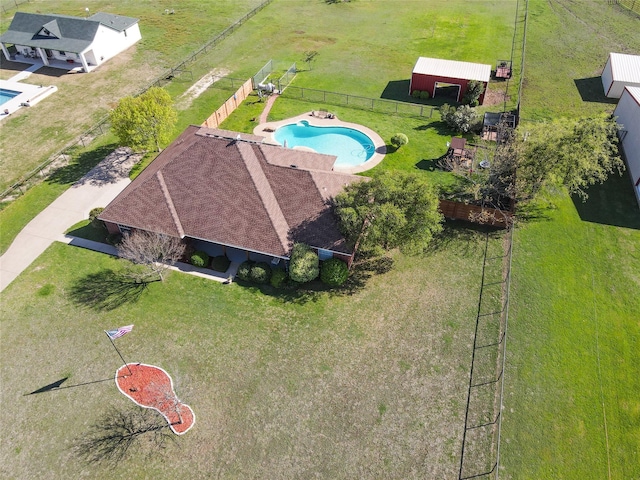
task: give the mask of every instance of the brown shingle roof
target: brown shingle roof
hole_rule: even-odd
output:
[[[337,227],[328,200],[341,191],[345,184],[362,180],[362,177],[326,171],[311,171],[282,165],[291,158],[291,150],[277,146],[234,140],[233,132],[224,132],[224,137],[217,131],[191,126],[165,150],[119,195],[108,205],[99,217],[105,221],[180,237],[190,237],[277,256],[287,256],[294,241],[300,241],[315,247],[346,253],[351,253]],[[303,165],[313,165],[315,153],[297,151],[296,156]],[[321,170],[326,163],[324,155],[320,155]]]

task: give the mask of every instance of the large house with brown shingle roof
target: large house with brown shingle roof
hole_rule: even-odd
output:
[[[182,238],[213,255],[226,254],[231,260],[287,260],[294,242],[302,242],[317,250],[321,259],[337,257],[350,262],[353,252],[339,231],[331,206],[331,199],[347,185],[365,178],[332,171],[336,157],[263,143],[262,137],[195,126],[190,126],[168,147],[126,188],[107,206],[100,216],[111,233],[140,229]]]

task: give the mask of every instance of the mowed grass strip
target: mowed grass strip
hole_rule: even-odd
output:
[[[104,255],[56,243],[2,294],[0,351],[2,391],[2,425],[11,426],[12,441],[0,446],[0,471],[5,478],[38,476],[42,470],[59,479],[90,471],[93,478],[176,478],[188,472],[191,477],[293,478],[319,475],[325,478],[451,478],[457,473],[484,237],[472,232],[450,239],[424,258],[407,258],[397,253],[393,271],[370,278],[366,288],[348,296],[313,292],[300,296],[263,294],[250,287],[224,285],[174,272],[167,279],[121,295],[117,308],[86,292],[110,292],[112,273],[126,267],[124,263]],[[142,445],[114,467],[90,464],[75,455],[75,445],[112,406],[122,410],[138,408],[116,390],[112,377],[121,362],[101,330],[134,323],[134,332],[116,341],[126,360],[159,365],[172,375],[178,397],[194,409],[197,425],[174,446],[157,450]],[[66,377],[61,389],[27,395]]]
[[[501,478],[565,478],[569,479],[640,478],[640,409],[640,385],[638,381],[640,297],[640,216],[627,173],[622,177],[613,176],[604,185],[590,188],[588,202],[573,201],[564,192],[549,193],[547,206],[529,211],[539,218],[523,225],[515,234],[504,413],[501,452]],[[612,110],[616,105],[604,97],[599,74],[610,52],[640,52],[640,38],[635,34],[637,20],[619,8],[592,1],[579,2],[531,0],[522,109],[525,129],[527,119],[582,116]]]
[[[517,229],[515,237],[508,361],[502,452],[502,462],[508,478],[637,478],[640,473],[640,459],[637,447],[640,439],[640,383],[637,368],[640,358],[640,276],[640,232],[637,228],[623,228],[581,221],[569,199],[560,195],[554,198],[558,208],[545,219]]]

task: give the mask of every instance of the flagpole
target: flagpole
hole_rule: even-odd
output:
[[[105,331],[105,333],[109,339],[111,343],[123,362],[127,368],[129,372],[130,375],[132,375],[132,372],[128,364],[124,359],[122,355],[109,335],[107,331]]]

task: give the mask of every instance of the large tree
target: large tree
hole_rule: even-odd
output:
[[[123,146],[127,146],[137,150],[161,150],[161,145],[168,142],[177,120],[177,116],[172,104],[171,98],[164,88],[153,87],[136,97],[126,97],[122,98],[115,109],[110,112],[111,127]]]
[[[477,198],[495,202],[500,197],[509,197],[521,203],[534,199],[541,190],[550,185],[560,185],[566,187],[570,193],[586,199],[587,195],[586,191],[590,185],[603,182],[614,172],[621,174],[625,166],[619,154],[617,133],[618,127],[614,118],[606,115],[569,120],[565,119],[521,125],[516,131],[499,124],[499,134],[501,141],[497,146],[490,163],[490,167],[484,176],[480,173],[467,180]]]
[[[530,183],[533,195],[547,183],[558,183],[566,186],[570,193],[578,195],[583,199],[587,199],[586,189],[591,185],[604,182],[614,171],[621,174],[625,166],[619,154],[617,133],[618,127],[615,118],[605,114],[599,116],[580,118],[576,120],[562,119],[521,127],[520,141],[522,141],[521,158],[518,162],[517,176]]]
[[[335,200],[335,211],[338,217],[341,230],[349,242],[364,253],[378,254],[385,250],[399,248],[407,253],[418,253],[424,251],[435,233],[441,231],[442,216],[438,210],[439,202],[436,190],[422,174],[404,172],[395,172],[384,175],[377,176],[370,180],[350,184]]]
[[[157,275],[162,281],[164,271],[177,262],[183,255],[186,247],[182,240],[178,238],[152,232],[140,230],[135,230],[132,232],[124,235],[117,247],[118,255],[135,263],[147,267],[148,276]]]

